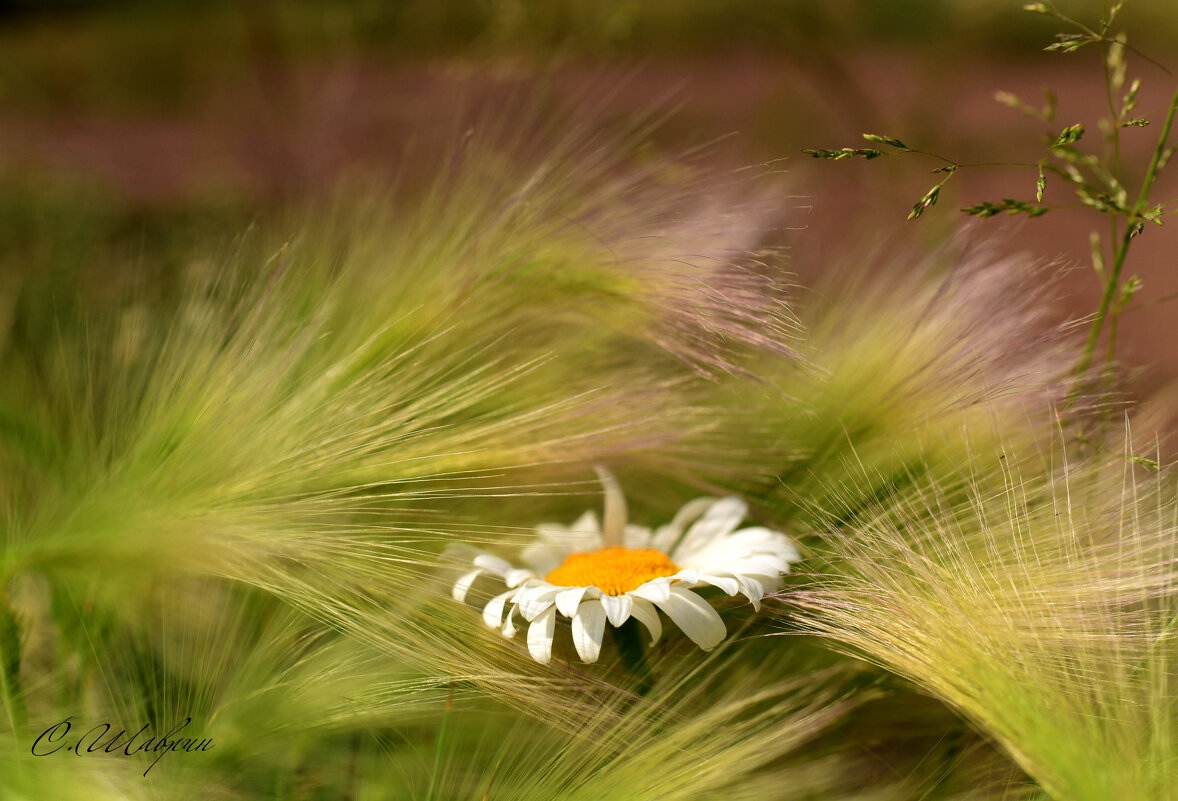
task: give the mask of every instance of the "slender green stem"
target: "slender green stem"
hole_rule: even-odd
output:
[[[1116,340],[1118,331],[1118,327],[1120,308],[1121,304],[1118,302],[1113,307],[1109,315],[1109,333],[1107,345],[1106,359],[1106,363],[1110,364],[1115,360]],[[1109,386],[1111,387],[1113,375],[1109,374]]]
[[[1134,224],[1138,221],[1148,201],[1149,192],[1157,177],[1178,105],[1178,91],[1176,91],[1171,103],[1148,170],[1142,184],[1138,198],[1127,220],[1127,225],[1121,237],[1099,306],[1091,328],[1086,346],[1076,370],[1077,375],[1082,375],[1090,366],[1105,320],[1109,315],[1115,293],[1119,285],[1119,278],[1131,243]],[[1111,345],[1115,348],[1115,339]]]
[[[1109,55],[1114,45],[1107,42],[1102,42],[1101,49],[1106,99],[1109,112],[1111,151],[1112,176],[1116,177],[1119,173],[1120,115],[1115,107],[1112,85],[1112,77],[1109,65]]]
[[[912,148],[894,155],[901,155],[904,153],[916,154],[926,156],[942,161],[949,165],[959,168],[998,167],[1038,167],[1038,162],[959,162],[934,152]]]
[[[1039,162],[964,162],[955,164],[960,168],[997,167],[1018,167],[1022,168],[1029,167],[1039,167]]]
[[[1104,80],[1106,99],[1109,112],[1110,136],[1110,144],[1111,180],[1120,182],[1120,116],[1115,106],[1112,84],[1112,71],[1109,60],[1114,45],[1104,40],[1101,45],[1102,69]],[[1117,303],[1112,309],[1109,320],[1108,350],[1106,360],[1109,364],[1114,360],[1118,318],[1121,304]],[[1110,248],[1120,239],[1118,223],[1119,213],[1108,213],[1110,230]],[[1109,4],[1106,0],[1102,24],[1102,37],[1107,31],[1107,20],[1109,12]]]

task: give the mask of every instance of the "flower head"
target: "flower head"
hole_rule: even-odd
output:
[[[574,645],[582,660],[590,664],[598,659],[606,624],[619,627],[633,616],[648,630],[653,644],[661,635],[660,610],[704,651],[713,649],[726,635],[725,625],[713,607],[693,590],[711,585],[731,596],[741,593],[758,610],[762,597],[779,589],[781,577],[800,557],[794,543],[782,533],[761,527],[738,528],[748,509],[739,497],[696,499],[682,508],[670,523],[653,530],[627,523],[624,498],[611,474],[599,469],[606,495],[604,527],[590,510],[568,526],[547,523],[537,527],[539,542],[522,550],[523,568],[484,552],[473,559],[475,569],[461,576],[453,588],[453,598],[463,603],[473,582],[484,573],[502,578],[508,589],[487,601],[482,614],[486,623],[512,638],[521,620],[527,624],[528,651],[541,664],[550,661],[557,615],[570,618]]]

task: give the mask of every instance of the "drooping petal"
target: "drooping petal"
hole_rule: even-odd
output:
[[[483,617],[488,626],[495,628],[499,628],[503,623],[503,614],[505,603],[513,591],[509,590],[494,597],[485,605],[483,612]]]
[[[452,591],[452,596],[454,600],[460,603],[464,603],[466,596],[474,582],[484,571],[480,568],[463,575],[456,581]]]
[[[662,628],[657,609],[650,602],[640,598],[634,598],[631,611],[631,615],[645,626],[651,635],[651,644],[656,643],[661,638]]]
[[[616,627],[622,625],[630,616],[633,604],[632,598],[628,595],[615,596],[602,593],[600,600],[610,624]]]
[[[546,611],[535,618],[529,626],[527,636],[528,649],[533,658],[541,664],[546,664],[550,661],[555,625],[556,611],[555,607],[549,607]]]
[[[668,599],[657,605],[684,633],[703,650],[709,651],[722,641],[726,635],[726,628],[718,613],[706,602],[693,592],[676,585],[671,585]]]
[[[576,615],[572,621],[572,635],[575,648],[584,663],[594,663],[599,657],[606,620],[606,615],[600,600],[587,600],[580,605]]]
[[[504,637],[509,638],[513,638],[517,630],[514,620],[516,607],[512,606],[508,611],[501,632]]]
[[[590,588],[586,587],[573,587],[561,591],[556,595],[555,600],[556,607],[564,617],[572,618],[575,615],[583,597]]]

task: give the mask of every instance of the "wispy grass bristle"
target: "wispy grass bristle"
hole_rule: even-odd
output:
[[[905,677],[952,706],[999,744],[1053,799],[1168,798],[1175,792],[1175,714],[1173,629],[1176,609],[1175,493],[1172,474],[1152,472],[1122,457],[1073,460],[1057,445],[1035,469],[1011,456],[1008,469],[992,475],[966,468],[961,472],[969,503],[955,505],[938,482],[918,481],[885,503],[847,509],[851,516],[825,533],[823,555],[839,578],[789,596],[806,628]]]

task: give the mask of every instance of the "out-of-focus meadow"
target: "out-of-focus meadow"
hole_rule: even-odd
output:
[[[656,0],[600,3],[569,0],[252,0],[199,2],[0,2],[0,801],[34,799],[697,799],[897,801],[1168,801],[1178,792],[1178,544],[1178,514],[1155,390],[1178,378],[1174,226],[1133,205],[1178,80],[1178,25],[1169,0],[1129,0],[1117,21],[1145,126],[1119,129],[1125,197],[1074,198],[1063,165],[1043,179],[1050,213],[969,220],[960,207],[1036,195],[1037,163],[1064,126],[1084,123],[1086,149],[1101,153],[1106,39],[1071,54],[1044,52],[1061,21],[993,0]],[[724,624],[726,637],[706,654],[681,606],[658,643],[626,641],[613,617],[597,663],[584,663],[584,623],[550,597],[502,618],[512,564],[542,544],[537,525],[602,510],[594,465],[616,471],[633,522],[665,524],[700,495],[745,497],[753,538],[799,548],[790,576],[749,556],[759,595],[724,574],[693,601]],[[165,754],[157,773],[143,754],[37,734],[66,717],[159,729],[188,717],[213,751]],[[1143,282],[1117,321],[1120,373],[1085,338],[1103,292],[1088,236],[1133,242],[1119,280]],[[810,159],[804,148],[864,148],[869,132],[962,162],[1023,162],[934,173],[935,157]],[[1038,121],[994,100],[999,89],[1040,105],[1045,85],[1059,97],[1057,119]],[[1051,155],[1102,180],[1101,163],[1082,161],[1066,140]],[[615,492],[605,508],[603,529],[631,536]],[[1065,10],[1093,22],[1115,4],[1077,0]],[[949,176],[936,206],[905,222],[916,200]],[[1173,164],[1150,193],[1155,203],[1178,196]]]
[[[977,201],[1032,194],[1034,175],[1025,169],[995,168],[964,173],[946,188],[936,213],[905,225],[905,213],[930,184],[931,161],[898,159],[831,164],[801,156],[801,148],[854,146],[862,132],[881,132],[960,161],[1019,161],[1039,159],[1043,126],[993,101],[995,90],[1010,91],[1037,105],[1044,85],[1058,92],[1061,124],[1084,121],[1093,137],[1105,100],[1096,50],[1069,55],[1042,52],[1060,26],[1052,19],[1021,13],[1020,3],[943,0],[718,3],[669,0],[657,2],[273,2],[234,3],[9,2],[0,7],[0,163],[5,261],[28,267],[67,263],[83,248],[93,266],[111,246],[163,270],[195,239],[237,231],[243,222],[317,194],[348,173],[384,174],[402,182],[422,180],[420,152],[497,108],[529,106],[528,114],[502,113],[536,127],[555,117],[605,129],[637,116],[664,119],[649,135],[649,148],[679,149],[714,143],[708,157],[734,167],[768,164],[787,173],[793,213],[785,220],[793,267],[804,279],[883,244],[909,254],[942,240],[964,220],[954,209]],[[1170,298],[1178,289],[1168,230],[1152,230],[1136,246],[1127,269],[1145,282],[1121,328],[1126,362],[1150,365],[1150,386],[1178,374]],[[1074,207],[1034,221],[991,219],[974,231],[1078,270],[1068,283],[1067,314],[1075,316],[1093,312],[1101,289],[1088,264],[1088,231],[1101,225],[1089,209]],[[1131,44],[1172,70],[1178,26],[1166,0],[1136,0],[1120,16]],[[1174,77],[1129,53],[1130,75],[1143,77],[1140,113],[1160,118]],[[1127,130],[1122,147],[1143,165],[1155,127]],[[1066,11],[1083,20],[1099,17],[1100,1],[1069,3]],[[1157,196],[1173,196],[1175,183],[1164,179]]]

